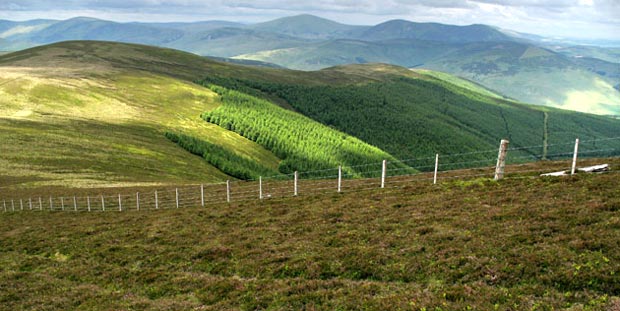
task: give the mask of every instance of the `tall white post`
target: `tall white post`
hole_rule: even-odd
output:
[[[226,194],[227,202],[230,203],[231,199],[230,195],[231,193],[230,184],[230,180],[227,180],[226,183]]]
[[[77,203],[76,198],[74,195],[73,198],[74,211],[77,211]]]
[[[337,192],[340,193],[341,191],[342,174],[342,166],[339,166],[338,169],[338,177]]]
[[[39,198],[39,207],[42,212],[42,200],[40,196]]]
[[[294,174],[294,196],[297,196],[298,194],[298,171],[295,171]]]
[[[136,192],[136,205],[138,212],[140,209],[140,201],[139,192]]]
[[[29,198],[29,209],[32,210],[32,200],[33,199]]]
[[[204,191],[204,186],[205,185],[201,184],[201,206],[204,207],[205,207]]]
[[[102,207],[102,211],[105,211],[105,200],[103,195],[101,195],[101,201]]]
[[[179,195],[178,188],[175,188],[176,200],[176,208],[179,208]]]
[[[119,193],[118,195],[119,211],[122,211],[122,205],[121,196]]]
[[[381,188],[385,188],[385,182],[386,174],[387,164],[386,160],[383,160],[382,163],[381,183]]]
[[[263,199],[262,182],[262,176],[259,176],[259,199],[261,200]]]
[[[437,182],[438,165],[439,158],[439,154],[436,154],[435,163],[434,173],[433,184],[436,184]]]
[[[496,180],[500,180],[504,177],[505,159],[506,159],[507,147],[510,141],[502,139],[500,142],[500,144],[498,156],[495,173],[494,179]]]
[[[91,197],[87,196],[87,202],[88,210],[90,213],[91,209],[90,198]]]
[[[20,199],[20,210],[24,211],[23,210],[23,201],[24,200]]]
[[[155,205],[157,210],[159,208],[158,201],[158,194],[156,190],[155,193]]]
[[[579,139],[577,138],[575,142],[573,158],[572,163],[571,171],[571,175],[573,175],[575,174],[577,159],[578,155],[578,151]]]
[[[61,208],[64,212],[64,198],[63,197],[59,198],[61,199]]]

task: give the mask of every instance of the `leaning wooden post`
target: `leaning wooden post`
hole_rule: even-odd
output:
[[[121,196],[119,193],[118,195],[119,211],[122,211],[122,205]]]
[[[138,212],[140,209],[140,201],[139,192],[136,192],[136,205]]]
[[[12,198],[11,203],[12,210],[14,213],[15,210],[14,201]]]
[[[32,200],[30,196],[29,201],[29,209],[32,210]]]
[[[90,198],[91,197],[87,196],[87,202],[88,212],[92,211],[91,210]]]
[[[73,198],[74,211],[77,211],[77,203],[76,198],[74,195]]]
[[[105,211],[105,200],[103,195],[101,195],[101,201],[102,207],[102,211]]]
[[[176,200],[176,208],[179,208],[179,195],[178,188],[175,188]]]
[[[437,182],[438,165],[439,158],[439,154],[436,154],[435,161],[434,175],[433,180],[433,184],[436,184]]]
[[[573,158],[572,163],[571,171],[571,175],[573,175],[575,174],[577,159],[578,153],[579,139],[577,138],[575,142]]]
[[[39,197],[39,207],[42,212],[42,199],[43,198]]]
[[[230,203],[231,199],[230,193],[231,194],[230,184],[230,180],[227,180],[226,183],[226,193],[227,203]]]
[[[204,189],[204,185],[202,183],[201,186],[201,206],[204,207],[205,207]]]
[[[507,149],[509,142],[508,140],[502,139],[500,143],[500,146],[498,156],[495,173],[494,179],[499,180],[503,178],[504,176],[505,161],[506,157]]]
[[[385,188],[385,182],[386,174],[387,164],[386,160],[383,160],[382,162],[382,166],[381,183],[381,188]]]
[[[263,198],[262,181],[262,176],[259,176],[259,199],[262,200]]]
[[[295,171],[294,174],[294,196],[297,196],[298,194],[298,171]]]
[[[342,166],[338,166],[338,177],[337,188],[337,192],[340,193],[341,191],[342,174]]]
[[[155,206],[157,210],[159,208],[158,201],[158,194],[156,190],[155,193]]]

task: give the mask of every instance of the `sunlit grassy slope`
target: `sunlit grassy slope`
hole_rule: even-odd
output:
[[[118,44],[73,42],[7,55],[0,59],[0,152],[3,156],[0,161],[0,186],[35,186],[50,185],[67,186],[120,185],[199,181],[210,182],[225,180],[227,176],[198,157],[190,154],[165,138],[163,134],[167,130],[185,132],[229,149],[264,166],[276,168],[279,160],[260,146],[236,134],[200,120],[201,113],[215,108],[220,104],[215,93],[190,81],[194,77],[198,77],[199,68],[166,72],[176,64],[157,64],[169,50],[150,50],[146,47]],[[192,55],[180,52],[182,58]],[[153,56],[153,51],[161,53]]]

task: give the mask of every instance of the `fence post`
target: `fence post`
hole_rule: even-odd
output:
[[[101,195],[102,211],[105,211],[105,200],[103,195]]]
[[[298,171],[295,171],[294,174],[294,196],[297,196],[298,194]]]
[[[77,211],[77,205],[76,198],[77,197],[73,196],[73,201],[74,205],[73,203],[74,207],[74,211]]]
[[[575,142],[573,158],[572,163],[571,171],[571,175],[574,175],[575,173],[577,160],[578,152],[579,138],[577,138]]]
[[[63,197],[59,198],[61,199],[61,210],[64,211],[64,198]]]
[[[24,200],[20,199],[20,210],[23,211],[23,201]]]
[[[120,211],[122,211],[122,205],[121,196],[122,195],[118,194],[119,210]]]
[[[259,199],[261,200],[263,199],[262,182],[262,176],[259,176]]]
[[[230,180],[227,180],[226,183],[226,193],[227,203],[230,203],[231,200],[230,195],[231,192],[229,191],[231,190],[230,187]]]
[[[342,174],[342,165],[338,166],[338,177],[337,192],[340,193],[341,191]]]
[[[6,202],[4,199],[3,202],[4,211],[7,212],[6,203]]]
[[[155,205],[157,210],[159,208],[158,201],[158,194],[156,190],[155,193]]]
[[[176,208],[179,208],[179,195],[178,188],[175,188],[176,200]]]
[[[136,192],[136,201],[137,209],[139,212],[140,208],[140,201],[139,192]]]
[[[12,198],[11,203],[12,210],[14,213],[15,209],[14,204],[14,200]]]
[[[504,176],[505,161],[506,157],[507,149],[509,142],[508,140],[503,139],[500,141],[500,145],[499,150],[494,179],[499,180],[503,178]]]
[[[32,210],[32,200],[30,196],[29,201],[29,210]]]
[[[439,159],[439,154],[436,154],[435,161],[434,175],[433,180],[433,184],[436,184],[437,182],[438,165]]]
[[[381,188],[385,188],[385,182],[386,174],[387,164],[386,160],[383,160],[382,162],[382,166],[381,183]]]
[[[39,197],[39,203],[40,211],[42,211],[42,199],[43,198]]]
[[[90,213],[91,209],[90,198],[91,197],[87,196],[87,202],[88,210]]]
[[[49,199],[50,205],[50,210],[53,210],[53,201],[51,195]]]
[[[205,185],[201,184],[201,206],[204,207],[205,207],[204,191],[204,186]]]

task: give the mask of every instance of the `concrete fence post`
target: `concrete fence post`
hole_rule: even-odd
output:
[[[500,145],[498,155],[494,179],[499,180],[503,178],[504,176],[504,172],[505,164],[507,149],[509,142],[508,140],[503,139],[500,141]]]

